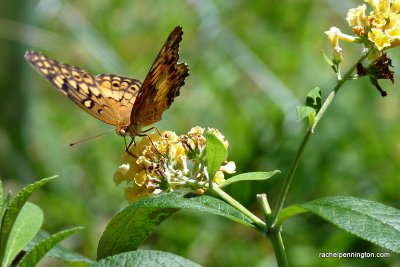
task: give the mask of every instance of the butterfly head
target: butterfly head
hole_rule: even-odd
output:
[[[116,129],[116,133],[119,135],[124,137],[129,135],[129,126],[118,126]]]
[[[124,136],[129,136],[133,138],[141,133],[141,130],[142,128],[136,124],[131,124],[133,125],[123,126],[118,126],[116,129],[116,133],[121,136],[126,137]]]

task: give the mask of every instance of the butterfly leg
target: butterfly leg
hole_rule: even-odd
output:
[[[137,136],[143,137],[147,137],[151,143],[158,154],[164,158],[165,158],[163,154],[158,150],[150,136],[147,134],[144,133],[149,131],[147,129],[145,132],[144,130],[141,134],[137,134]]]
[[[152,127],[143,131],[142,132],[142,133],[138,135],[141,136],[147,136],[154,147],[160,156],[164,157],[158,150],[155,146],[152,140],[148,134],[144,134],[154,129],[156,130],[160,137],[162,137],[162,135],[159,129],[155,126]]]
[[[143,131],[142,132],[142,133],[146,133],[154,129],[156,130],[159,135],[159,136],[163,136],[162,135],[159,129],[155,126],[152,127]]]
[[[125,135],[124,137],[125,147],[126,152],[131,156],[135,158],[139,158],[138,157],[134,155],[134,154],[129,151],[129,149],[133,142],[134,145],[136,145],[135,141],[134,143],[134,138],[132,138],[129,144],[127,144]]]

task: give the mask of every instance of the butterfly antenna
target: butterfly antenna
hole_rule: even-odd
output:
[[[71,146],[73,146],[79,143],[80,143],[96,138],[108,133],[112,131],[114,131],[114,129],[109,129],[111,130],[108,130],[104,132],[94,136],[84,139],[68,144]]]

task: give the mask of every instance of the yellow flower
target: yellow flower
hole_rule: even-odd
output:
[[[361,6],[358,6],[360,7],[350,9],[348,12],[346,20],[348,21],[349,25],[355,27],[360,26],[365,27],[363,26],[367,24],[367,22],[365,14],[366,9],[366,5],[365,4]]]
[[[326,32],[331,40],[334,50],[337,53],[342,50],[339,50],[338,40],[343,40],[353,42],[355,41],[363,43],[367,46],[373,45],[374,49],[378,51],[373,51],[369,59],[372,61],[382,55],[382,51],[400,45],[400,15],[398,14],[400,11],[400,0],[364,0],[373,10],[366,14],[367,7],[365,4],[349,10],[346,19],[352,28],[355,35],[350,37],[343,34],[338,30],[332,31],[333,26],[330,31]]]
[[[219,170],[218,170],[215,175],[213,179],[213,182],[219,185],[220,184],[224,181],[225,181],[223,172]]]
[[[370,32],[368,34],[368,38],[371,42],[375,43],[376,48],[380,51],[384,49],[385,47],[389,47],[391,44],[391,38],[378,29],[372,28]]]
[[[135,201],[141,198],[159,193],[165,191],[172,191],[184,188],[188,188],[197,192],[205,192],[209,184],[206,171],[207,160],[205,151],[207,144],[207,140],[205,136],[205,130],[200,127],[194,127],[185,135],[177,136],[175,133],[167,131],[153,133],[146,137],[144,137],[129,149],[129,153],[125,153],[122,158],[124,163],[118,169],[114,175],[114,180],[117,185],[123,182],[128,186],[125,189],[125,195],[129,202]],[[214,183],[219,184],[224,181],[224,173],[234,173],[236,167],[234,162],[228,162],[220,168],[212,179]],[[228,143],[220,132],[215,129],[207,129],[207,133],[210,132],[214,133],[223,143],[227,147]]]
[[[325,34],[327,34],[331,41],[331,43],[333,50],[334,59],[336,63],[340,63],[342,60],[342,49],[339,45],[339,36],[342,35],[342,34],[339,29],[335,27],[331,27],[330,30],[325,32]]]

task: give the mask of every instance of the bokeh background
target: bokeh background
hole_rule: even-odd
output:
[[[112,178],[124,149],[123,139],[112,133],[72,147],[68,143],[98,134],[112,128],[87,114],[54,89],[23,60],[24,51],[32,49],[42,51],[61,61],[85,68],[93,73],[114,73],[143,80],[170,31],[177,25],[183,26],[185,32],[181,46],[181,60],[190,64],[190,74],[179,96],[157,125],[161,129],[172,130],[182,135],[195,125],[219,128],[230,142],[229,158],[237,163],[237,173],[278,169],[283,172],[267,182],[243,183],[229,187],[228,192],[254,212],[258,212],[256,193],[267,193],[271,203],[275,204],[282,180],[305,131],[305,125],[296,121],[295,106],[304,103],[306,92],[319,85],[325,97],[335,82],[335,75],[323,60],[321,49],[330,54],[330,43],[323,32],[334,25],[350,33],[345,20],[348,8],[359,6],[363,1],[337,0],[272,0],[256,1],[234,0],[119,1],[107,0],[18,0],[0,2],[0,172],[6,189],[16,193],[20,188],[39,179],[57,174],[61,177],[36,193],[31,200],[45,210],[45,229],[52,233],[73,226],[85,226],[84,230],[63,242],[65,246],[93,258],[102,232],[113,215],[127,206],[122,187],[115,187]],[[323,119],[305,152],[287,200],[287,205],[332,195],[348,195],[365,198],[400,208],[400,97],[397,73],[395,85],[382,81],[382,85],[389,93],[385,99],[365,80],[353,81],[346,84]],[[206,266],[276,266],[273,250],[269,242],[250,230],[219,217],[189,212],[180,212],[161,225],[141,248],[173,252]],[[359,239],[310,214],[291,218],[284,226],[283,236],[291,266],[400,266],[400,257],[394,253],[387,259],[319,259],[318,252],[387,252],[381,248]],[[344,70],[360,55],[361,46],[344,44]],[[399,52],[395,49],[389,53],[397,72],[400,62]],[[47,259],[41,266],[75,266]]]

